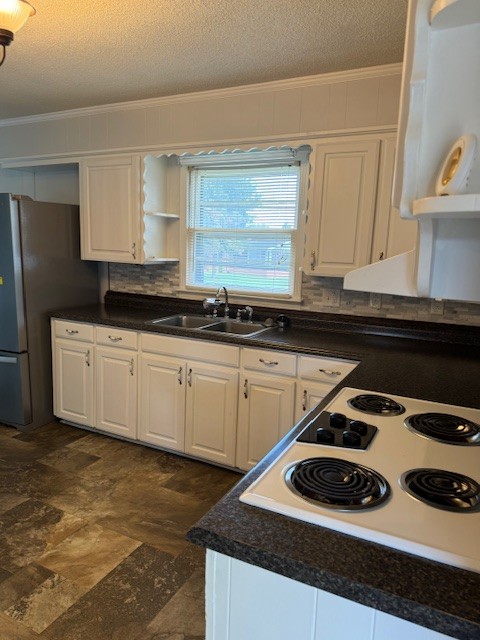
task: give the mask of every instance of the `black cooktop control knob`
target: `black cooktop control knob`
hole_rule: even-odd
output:
[[[347,448],[365,450],[369,447],[377,431],[376,427],[361,420],[354,419],[338,412],[329,413],[328,411],[324,411],[311,420],[297,438],[297,441],[322,446],[344,447]]]
[[[344,431],[342,438],[345,446],[356,447],[358,447],[361,443],[361,436],[360,434],[353,431]]]
[[[329,420],[330,424],[331,427],[337,429],[345,429],[346,425],[346,417],[344,414],[338,413],[331,413],[330,416]]]
[[[327,430],[329,429],[319,428],[316,433],[316,439],[317,443],[326,444],[333,444],[335,440],[335,436],[334,432]]]
[[[367,434],[368,428],[367,424],[365,422],[358,420],[354,420],[350,421],[350,429],[355,432],[363,436]]]

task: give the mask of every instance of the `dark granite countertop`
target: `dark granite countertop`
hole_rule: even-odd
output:
[[[238,497],[280,453],[302,428],[300,423],[278,445],[190,530],[188,537],[192,542],[421,625],[460,640],[480,640],[480,574],[451,567],[330,530],[271,513],[239,502]],[[314,411],[319,412],[343,386],[480,408],[480,329],[398,321],[361,319],[321,314],[292,314],[292,327],[284,331],[270,330],[253,339],[208,334],[144,324],[148,320],[178,312],[199,313],[199,303],[169,299],[160,302],[149,296],[140,296],[141,305],[135,296],[107,294],[107,304],[52,313],[53,317],[144,331],[152,331],[260,347],[355,359],[361,362]],[[260,310],[259,319],[263,319],[272,310]]]

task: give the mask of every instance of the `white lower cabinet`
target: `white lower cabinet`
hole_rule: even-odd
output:
[[[253,468],[294,425],[295,379],[272,375],[270,376],[245,371],[242,373],[241,386],[239,392],[239,405],[237,435],[237,447],[236,466],[245,470]]]
[[[83,425],[93,425],[94,419],[94,389],[93,360],[93,345],[84,342],[73,340],[54,339],[53,376],[54,402],[54,412],[57,417]]]
[[[195,456],[229,466],[235,466],[235,444],[238,373],[236,369],[155,355],[143,354],[141,360],[139,439],[172,450],[185,452]]]
[[[310,411],[319,404],[332,389],[333,385],[317,383],[301,379],[297,384],[297,388],[295,406],[295,421],[297,422],[305,416]]]
[[[302,418],[331,392],[339,382],[355,369],[358,363],[354,361],[348,360],[325,357],[320,357],[301,355],[298,359],[298,370],[299,380],[297,385],[297,389],[295,409],[295,418],[297,422]]]
[[[130,438],[137,438],[137,354],[120,348],[97,347],[95,360],[96,378],[95,392],[96,400],[96,417],[95,426],[99,429],[118,435]]]
[[[206,640],[293,640],[383,640],[452,640],[448,636],[378,611],[371,608],[207,549],[206,594]]]
[[[61,320],[52,320],[54,403],[55,416],[77,424],[94,427],[102,431],[193,456],[227,466],[248,470],[260,461],[285,434],[356,366],[355,362],[324,357],[300,356],[292,353],[245,347],[154,333],[141,333],[125,329]]]
[[[140,440],[176,451],[184,451],[185,433],[185,396],[186,386],[185,381],[186,361],[150,354],[142,354],[141,359],[140,407],[138,436]]]
[[[195,363],[188,363],[187,380],[186,411],[185,452],[196,456],[222,464],[231,466],[235,466],[235,445],[237,402],[238,374],[237,370],[216,365]]]
[[[239,347],[151,333],[141,334],[142,348],[142,362],[140,384],[140,417],[139,436],[141,440],[227,466],[235,466],[235,443],[237,423],[237,406]]]

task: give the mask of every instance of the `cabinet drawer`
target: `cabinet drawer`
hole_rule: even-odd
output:
[[[135,331],[131,331],[120,329],[113,327],[104,327],[97,326],[96,331],[96,338],[97,344],[112,346],[126,349],[137,350],[138,342],[138,335]]]
[[[168,355],[189,360],[192,359],[231,366],[238,366],[239,362],[239,348],[232,346],[199,340],[178,338],[164,335],[143,333],[141,338],[142,342],[142,351]]]
[[[328,358],[321,358],[309,356],[299,356],[299,376],[302,378],[308,378],[314,380],[331,383],[335,384],[343,379],[347,375],[357,366],[358,362]]]
[[[88,342],[94,342],[94,326],[89,324],[80,323],[58,320],[54,320],[54,329],[56,337],[71,339]]]
[[[267,371],[271,373],[293,376],[296,376],[296,355],[269,350],[263,350],[246,348],[242,350],[242,367],[258,371]]]

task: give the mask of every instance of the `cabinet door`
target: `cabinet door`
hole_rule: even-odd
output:
[[[136,438],[137,390],[137,354],[121,349],[97,347],[96,352],[96,427],[105,431],[130,438]]]
[[[323,143],[316,146],[313,160],[315,165],[308,219],[306,254],[304,269],[309,275],[328,276],[342,276],[351,270],[368,264],[370,259],[373,224],[374,220],[380,141],[369,139]]]
[[[100,158],[88,158],[80,161],[80,206],[82,259],[128,263],[140,263],[140,229],[141,225],[140,200],[140,160],[138,156],[127,156]]]
[[[54,392],[54,414],[58,417],[79,424],[94,426],[94,402],[93,349],[91,345],[71,340],[55,340],[54,345],[53,380]]]
[[[294,423],[294,411],[295,379],[278,376],[266,376],[245,371],[239,396],[239,407],[236,466],[242,469],[247,470],[255,466],[292,427]]]
[[[295,405],[295,422],[297,422],[305,416],[310,411],[319,404],[332,389],[334,385],[322,384],[304,380],[300,380],[297,385],[297,389]]]
[[[371,258],[372,263],[410,250],[415,248],[418,226],[417,220],[402,219],[399,213],[392,205],[392,188],[394,172],[396,136],[392,135],[382,140],[378,193]]]
[[[173,450],[184,451],[185,412],[186,362],[181,360],[151,355],[143,355],[141,359],[139,436],[140,440]]]
[[[219,366],[188,363],[187,378],[186,424],[185,433],[185,451],[192,455],[223,464],[233,466],[235,462],[235,444],[238,374],[237,370]]]

